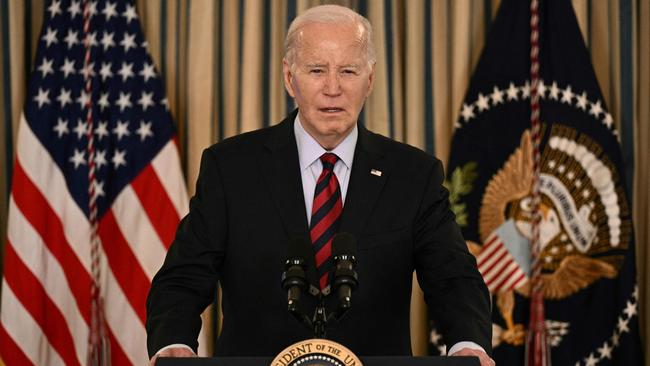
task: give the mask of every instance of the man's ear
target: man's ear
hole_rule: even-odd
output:
[[[376,63],[373,63],[370,67],[370,71],[368,76],[369,80],[368,88],[367,92],[366,97],[368,97],[372,91],[374,86],[375,76],[375,71]]]
[[[287,92],[291,97],[295,97],[295,95],[292,83],[293,79],[293,75],[291,70],[291,66],[287,60],[284,58],[282,64],[283,62],[283,77],[285,88]]]

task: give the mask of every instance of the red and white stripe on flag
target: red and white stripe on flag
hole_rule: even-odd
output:
[[[488,237],[483,246],[481,251],[477,257],[477,263],[479,271],[482,275],[487,286],[490,292],[494,293],[506,291],[519,287],[525,284],[529,279],[510,253],[499,236],[495,232]]]
[[[16,160],[9,206],[8,230],[2,286],[2,304],[0,316],[0,354],[7,365],[83,365],[86,359],[90,316],[90,248],[88,240],[90,231],[88,219],[70,195],[62,172],[33,132],[23,116],[19,129]],[[187,209],[187,195],[175,141],[171,139],[148,165],[120,192],[109,210],[100,220],[99,231],[102,241],[101,285],[113,365],[144,365],[147,361],[145,323],[145,301],[152,277],[163,262],[166,251],[172,240],[175,228]]]
[[[152,278],[162,263],[179,221],[187,209],[187,194],[181,169],[173,124],[161,80],[156,73],[132,0],[90,1],[50,0],[45,7],[44,21],[18,132],[16,159],[10,198],[0,317],[0,356],[7,365],[86,365],[91,319],[91,286],[93,282],[90,239],[97,234],[101,242],[99,250],[99,290],[104,303],[105,334],[109,344],[112,365],[142,365],[147,363],[145,320],[145,302]],[[97,217],[97,231],[93,232],[90,217]]]

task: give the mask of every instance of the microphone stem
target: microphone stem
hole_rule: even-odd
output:
[[[326,339],[326,329],[327,319],[324,301],[323,297],[321,297],[318,305],[315,310],[313,323],[314,327],[314,333],[316,338]]]

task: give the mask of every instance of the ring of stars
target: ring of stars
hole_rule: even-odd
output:
[[[540,79],[537,90],[540,98],[566,104],[587,113],[594,118],[602,123],[614,136],[618,136],[618,132],[613,125],[613,116],[605,110],[600,100],[595,101],[589,100],[586,90],[579,94],[573,91],[571,85],[567,85],[564,89],[559,87],[555,80],[549,85]],[[491,92],[485,93],[479,93],[476,100],[468,104],[464,103],[461,108],[459,119],[454,125],[455,128],[461,128],[475,118],[481,113],[490,110],[490,108],[509,102],[530,99],[530,85],[528,80],[524,85],[518,86],[511,81],[507,88],[501,89],[494,85]]]
[[[630,322],[634,317],[638,315],[638,296],[639,292],[638,287],[636,285],[626,305],[626,307],[622,311],[618,318],[616,326],[611,337],[606,340],[595,352],[591,352],[580,361],[576,362],[575,366],[595,366],[601,361],[605,359],[611,360],[612,356],[612,352],[620,343],[620,337],[625,333],[630,332]]]

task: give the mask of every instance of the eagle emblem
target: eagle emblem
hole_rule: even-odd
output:
[[[572,128],[554,123],[541,160],[540,188],[541,196],[540,208],[542,215],[540,227],[541,260],[543,265],[542,284],[544,298],[554,300],[563,299],[587,287],[601,278],[614,278],[622,265],[624,254],[631,240],[632,230],[628,205],[616,169],[596,142]],[[513,320],[514,292],[529,297],[530,247],[532,214],[531,203],[533,147],[529,130],[521,135],[520,144],[497,173],[490,179],[483,194],[479,217],[479,233],[482,246],[468,241],[469,250],[476,256],[479,269],[490,291],[496,298],[496,304],[505,322],[506,329],[495,329],[494,345],[504,342],[514,345],[522,345],[525,339],[524,324],[515,324]]]

